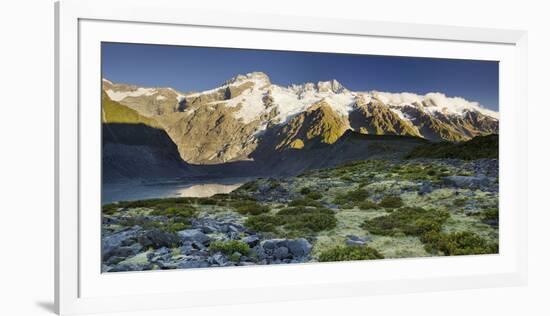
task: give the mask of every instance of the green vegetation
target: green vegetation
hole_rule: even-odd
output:
[[[360,202],[363,201],[368,197],[368,193],[366,190],[362,189],[355,189],[357,190],[349,191],[346,196],[350,201],[356,202]]]
[[[483,222],[494,225],[499,223],[499,210],[496,208],[491,208],[484,210],[481,214],[482,220]]]
[[[113,215],[121,211],[135,209],[144,209],[141,215],[130,214],[121,218],[119,224],[123,226],[131,226],[138,225],[146,229],[152,229],[154,228],[173,233],[185,229],[189,227],[189,220],[197,214],[197,209],[191,204],[191,200],[184,198],[169,198],[167,199],[157,199],[130,201],[107,204],[102,207],[103,215]],[[143,216],[142,215],[149,215],[156,216],[165,217],[165,219],[154,220]]]
[[[467,160],[486,158],[494,158],[498,159],[498,135],[488,135],[486,136],[478,136],[468,141],[457,143],[447,142],[433,143],[419,146],[412,150],[405,158],[453,158]]]
[[[242,191],[246,192],[250,192],[257,191],[259,188],[257,181],[251,181],[244,184],[235,191],[238,192]]]
[[[197,199],[196,203],[202,205],[217,205],[219,204],[219,200],[212,198],[200,198],[202,199]]]
[[[284,223],[282,218],[271,215],[263,214],[261,215],[248,217],[245,222],[245,226],[255,231],[264,232],[277,232],[278,227]]]
[[[319,261],[322,262],[343,261],[362,260],[383,259],[384,257],[376,249],[366,246],[361,247],[355,246],[349,246],[343,247],[338,245],[337,247],[324,251],[319,255]]]
[[[475,233],[466,231],[446,233],[442,232],[443,225],[450,216],[447,212],[417,208],[404,207],[397,210],[387,215],[374,218],[365,222],[362,226],[373,234],[392,236],[407,235],[419,237],[423,244],[427,252],[437,254],[439,251],[445,255],[458,255],[481,254],[495,253],[499,250],[496,243],[490,243]]]
[[[359,203],[358,206],[361,210],[375,209],[379,208],[379,205],[374,202],[369,200],[365,200],[365,201]]]
[[[178,217],[183,218],[188,218],[194,216],[196,212],[196,210],[193,206],[189,205],[184,205],[182,206],[174,207],[170,207],[163,209],[157,209],[153,210],[150,214],[152,215],[161,216],[166,216],[170,218]]]
[[[453,201],[453,205],[457,207],[462,207],[466,205],[466,199],[464,198],[458,198],[460,199],[456,199]]]
[[[265,214],[249,217],[244,224],[251,229],[256,231],[277,233],[278,234],[288,236],[302,237],[313,233],[331,229],[335,227],[337,222],[332,210],[320,207],[298,206],[293,207],[288,207],[281,210],[274,215]]]
[[[140,115],[138,112],[123,105],[110,99],[108,95],[104,92],[102,92],[102,123],[113,123],[136,124],[144,124],[148,126],[154,127],[158,127],[158,123],[153,119]]]
[[[291,231],[312,232],[317,232],[334,228],[336,225],[336,219],[332,210],[324,208],[296,207],[291,207],[280,210],[275,216],[282,217],[286,229]]]
[[[369,195],[365,189],[360,188],[353,190],[343,193],[337,194],[332,202],[345,208],[352,208],[353,206],[357,206],[361,203],[364,202]]]
[[[292,201],[287,205],[292,206],[305,206],[320,207],[322,206],[321,203],[315,200],[308,198],[303,198],[301,199],[296,199]]]
[[[497,244],[490,243],[474,233],[466,231],[461,232],[443,233],[432,231],[424,234],[421,238],[422,241],[425,245],[426,251],[434,253],[440,250],[445,256],[458,255],[489,254],[498,253],[498,248]]]
[[[182,221],[174,220],[172,219],[159,225],[158,228],[165,231],[173,233],[189,228],[190,226],[187,221],[188,220]]]
[[[170,207],[163,209],[155,209],[149,213],[151,215],[168,217],[166,221],[148,221],[149,224],[155,227],[168,232],[174,233],[185,229],[189,227],[189,222],[190,218],[196,215],[196,210],[193,206],[189,205],[183,205],[176,207]]]
[[[373,234],[393,236],[400,234],[418,236],[430,231],[440,231],[444,222],[450,217],[449,213],[430,209],[428,210],[417,207],[403,207],[387,215],[374,218],[366,221],[363,225],[363,227]]]
[[[418,163],[407,163],[394,166],[391,170],[391,172],[397,174],[399,179],[410,180],[438,180],[439,176],[444,174],[435,166]]]
[[[380,207],[393,209],[398,208],[403,206],[403,202],[401,197],[399,196],[385,196],[379,203],[379,205]]]
[[[306,199],[311,200],[318,200],[322,198],[322,194],[318,192],[314,191],[307,187],[303,187],[305,188],[300,189],[300,193],[305,196]]]
[[[239,213],[249,215],[257,215],[269,212],[270,210],[268,206],[264,205],[260,205],[259,203],[252,201],[238,201],[233,204],[233,206]]]
[[[117,232],[136,225],[146,229],[158,229],[172,233],[191,228],[191,222],[199,226],[203,218],[211,218],[221,222],[234,221],[235,225],[242,225],[262,240],[277,238],[293,239],[306,238],[312,245],[311,259],[322,261],[336,261],[452,255],[487,254],[498,252],[498,190],[494,190],[499,170],[489,170],[490,187],[466,188],[455,188],[442,181],[443,176],[477,174],[480,167],[498,167],[495,161],[478,161],[434,160],[374,160],[349,162],[334,168],[306,171],[299,177],[285,179],[261,178],[247,183],[231,193],[219,194],[206,198],[182,198],[154,199],[113,203],[103,206],[105,232]],[[238,241],[217,241],[224,232],[216,229],[206,234],[211,238],[210,257],[215,252],[221,252],[234,263],[259,260],[254,249]],[[365,236],[367,232],[369,237],[368,247],[358,246],[346,246],[344,242],[350,236]],[[234,238],[234,234],[222,239],[229,240]]]
[[[307,194],[306,197],[311,200],[318,200],[322,198],[323,197],[321,193],[317,192],[311,192]]]
[[[188,218],[178,217],[172,218],[162,221],[161,220],[157,221],[142,217],[137,216],[135,217],[126,217],[120,220],[120,225],[130,227],[138,225],[145,229],[159,229],[168,232],[173,233],[189,228],[189,222]]]
[[[221,252],[227,255],[231,255],[237,252],[243,255],[247,255],[250,251],[250,247],[245,242],[234,240],[230,240],[228,241],[215,241],[210,244],[209,249],[212,252]]]
[[[113,203],[107,204],[102,207],[103,214],[109,215],[114,213],[122,209],[144,208],[157,209],[165,209],[173,207],[190,206],[198,200],[197,198],[166,198],[162,199],[152,199],[132,201],[124,201]]]

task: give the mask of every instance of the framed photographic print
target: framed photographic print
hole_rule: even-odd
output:
[[[177,1],[124,1],[100,2],[67,0],[56,3],[56,197],[56,306],[59,314],[188,307],[203,305],[333,297],[525,284],[526,274],[526,152],[522,134],[526,129],[526,32],[518,31],[274,16],[247,16],[233,12],[192,11]]]

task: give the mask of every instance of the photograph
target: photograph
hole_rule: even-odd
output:
[[[115,42],[101,42],[101,78],[97,78],[97,89],[101,89],[101,117],[94,118],[101,122],[101,264],[102,273],[136,271],[336,262],[360,260],[382,260],[446,256],[499,254],[499,61],[215,47],[182,46]]]

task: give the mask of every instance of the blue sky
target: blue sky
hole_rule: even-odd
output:
[[[165,86],[174,88],[183,92],[212,89],[238,74],[261,71],[269,75],[272,83],[285,86],[291,84],[322,81],[336,79],[350,90],[361,91],[410,92],[420,94],[431,92],[441,92],[449,96],[459,96],[471,101],[476,101],[487,108],[498,111],[498,62],[466,60],[341,54],[236,49],[116,43],[102,43],[102,76],[114,82],[126,83],[154,87]]]

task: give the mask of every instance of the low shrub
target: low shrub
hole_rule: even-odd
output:
[[[182,198],[169,198],[153,199],[130,201],[123,201],[107,204],[101,207],[104,214],[112,214],[119,210],[119,209],[136,208],[164,209],[172,207],[178,207],[185,206],[196,202],[196,198],[180,197]]]
[[[311,193],[311,189],[307,187],[305,187],[301,189],[300,192],[302,195],[306,195],[310,193]]]
[[[254,216],[249,217],[245,222],[245,226],[255,231],[264,232],[277,232],[277,227],[285,223],[281,217],[265,214],[260,215]]]
[[[484,210],[481,214],[481,220],[486,224],[494,226],[498,226],[499,222],[499,212],[497,208],[491,208]]]
[[[161,225],[159,228],[168,232],[175,233],[182,230],[189,228],[190,226],[187,221],[168,221]]]
[[[309,208],[306,206],[296,206],[292,207],[287,207],[280,210],[275,214],[278,216],[295,216],[299,215],[303,213],[310,212],[311,210],[311,208],[307,209]]]
[[[465,231],[461,232],[444,233],[431,231],[421,235],[421,240],[425,245],[426,250],[432,253],[440,251],[446,256],[459,255],[490,254],[498,252],[498,244],[491,243],[474,233]]]
[[[384,259],[383,255],[379,253],[376,249],[366,246],[361,247],[355,246],[347,246],[345,247],[339,246],[334,248],[324,251],[319,255],[319,261],[322,262],[345,261],[359,260],[363,260]]]
[[[365,201],[359,203],[358,206],[361,210],[374,209],[379,208],[378,204],[377,204],[374,202],[369,200],[365,200]]]
[[[370,182],[369,180],[365,179],[364,179],[360,181],[358,185],[359,188],[363,188],[369,184]]]
[[[435,167],[430,165],[426,165],[419,163],[411,163],[407,164],[398,165],[392,168],[390,172],[397,174],[401,179],[410,180],[435,180],[439,174],[439,170]]]
[[[258,183],[256,181],[252,181],[244,184],[235,191],[244,191],[249,192],[258,191],[259,187]]]
[[[355,202],[359,202],[363,201],[368,197],[368,193],[366,190],[362,189],[357,189],[355,190],[349,191],[346,196],[351,201]]]
[[[334,228],[336,225],[337,221],[332,210],[325,208],[313,208],[300,206],[302,207],[290,207],[280,210],[275,216],[282,218],[285,229],[290,231],[307,233],[310,232],[317,232]]]
[[[300,198],[292,201],[287,205],[292,206],[304,206],[321,207],[322,205],[321,203],[315,200],[308,198]]]
[[[401,197],[397,196],[386,196],[379,202],[379,206],[381,207],[388,208],[399,208],[403,206],[403,202]]]
[[[306,233],[313,232],[317,232],[330,229],[335,228],[337,223],[336,219],[333,214],[315,213],[308,213],[286,219],[285,229],[296,232],[302,232]]]
[[[223,201],[231,199],[231,195],[226,193],[218,193],[213,195],[210,197],[217,200],[221,200]]]
[[[120,220],[120,225],[130,227],[137,225],[143,228],[148,230],[153,229],[159,229],[167,232],[174,233],[185,229],[189,227],[189,219],[181,217],[169,218],[168,220],[162,221],[150,220],[152,219],[141,216],[134,217],[127,217]]]
[[[219,201],[217,199],[211,198],[198,198],[196,202],[201,205],[215,205],[219,204]]]
[[[267,232],[282,232],[278,229],[283,227],[285,232],[292,236],[303,236],[315,232],[331,229],[335,227],[337,222],[334,212],[330,209],[306,206],[298,206],[296,207],[288,207],[281,210],[274,215],[263,214],[261,215],[250,217],[245,221],[245,225],[251,229],[256,231]]]
[[[194,216],[196,212],[196,210],[193,206],[187,205],[183,206],[177,207],[170,207],[163,209],[156,209],[151,212],[151,215],[162,216],[166,216],[170,218],[177,217],[188,218]]]
[[[258,203],[254,201],[239,201],[234,203],[233,202],[233,206],[239,214],[250,215],[257,215],[267,213],[270,211],[269,207],[265,205],[261,205]]]
[[[485,220],[494,220],[498,221],[499,219],[499,212],[497,208],[491,208],[482,212],[482,219]]]
[[[466,199],[462,198],[458,198],[460,199],[456,199],[453,201],[453,205],[457,207],[462,207],[466,205]]]
[[[450,217],[449,213],[443,211],[431,210],[415,207],[405,207],[396,210],[390,214],[374,218],[366,221],[363,225],[363,227],[373,234],[382,235],[393,236],[397,234],[401,234],[419,236],[428,231],[440,231],[445,221]]]
[[[318,192],[311,192],[306,195],[307,199],[314,200],[318,200],[322,198],[322,194]]]
[[[250,252],[250,248],[247,243],[241,241],[235,240],[230,240],[228,241],[215,241],[210,244],[209,249],[212,252],[221,252],[227,255],[231,255],[237,252],[242,253],[240,254],[246,255]]]
[[[112,204],[107,204],[102,206],[102,214],[108,215],[112,215],[116,213],[120,208],[121,207],[117,204],[119,203],[110,203]]]
[[[358,189],[352,190],[345,193],[343,193],[337,194],[333,201],[336,204],[342,206],[352,207],[359,203],[363,201],[368,197],[368,192],[365,190],[360,188]]]

